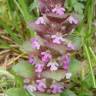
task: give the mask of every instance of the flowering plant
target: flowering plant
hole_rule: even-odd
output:
[[[30,89],[33,92],[49,93],[52,94],[61,93],[66,87],[66,85],[64,81],[66,79],[70,79],[71,75],[72,75],[69,71],[69,67],[71,56],[71,54],[76,48],[68,38],[68,34],[71,32],[73,32],[75,28],[78,24],[79,22],[76,17],[75,17],[69,13],[66,13],[66,9],[62,6],[64,6],[64,0],[39,0],[39,7],[41,15],[36,21],[34,21],[30,22],[29,26],[37,33],[36,37],[32,38],[31,41],[32,46],[33,50],[29,55],[29,63],[33,65],[35,70],[36,75],[33,80],[32,83],[32,85],[28,85],[24,88]],[[50,76],[46,76],[43,74],[47,73],[47,75],[49,71],[51,76],[54,72],[63,72],[66,74],[63,77],[57,80],[57,79],[50,78]]]

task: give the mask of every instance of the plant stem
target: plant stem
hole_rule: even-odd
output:
[[[94,58],[95,62],[96,60],[96,56],[91,47],[89,47],[89,49]]]
[[[94,73],[92,68],[92,64],[91,59],[89,53],[88,48],[85,44],[84,47],[87,57],[88,61],[89,61],[89,65],[92,78],[93,82],[94,88],[96,88],[96,85]]]

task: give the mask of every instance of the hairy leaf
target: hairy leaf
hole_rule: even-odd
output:
[[[69,90],[65,90],[61,95],[62,96],[77,96],[73,91]]]
[[[31,96],[22,88],[13,88],[9,89],[5,92],[5,96]]]
[[[46,71],[42,73],[43,77],[50,79],[56,80],[59,81],[62,79],[64,79],[65,75],[65,74],[64,70],[59,70],[57,71],[52,71],[54,72],[48,71]]]
[[[34,76],[35,75],[34,72],[33,67],[30,63],[29,65],[28,62],[27,62],[23,60],[21,61],[17,64],[12,67],[12,69],[16,74],[21,76],[24,77],[28,78]]]

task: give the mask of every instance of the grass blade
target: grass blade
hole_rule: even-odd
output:
[[[88,47],[86,45],[84,46],[86,54],[89,64],[91,74],[93,82],[94,88],[96,88],[95,76],[92,68],[91,56],[90,58]]]

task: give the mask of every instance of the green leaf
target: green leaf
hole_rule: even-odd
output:
[[[18,75],[22,76],[23,77],[30,78],[28,77],[33,77],[34,75],[34,73],[33,66],[27,62],[23,60],[21,61],[17,64],[12,67],[13,72],[14,72]]]
[[[81,68],[80,62],[76,59],[71,59],[71,62],[69,67],[69,71],[73,74],[75,74],[79,72]]]
[[[72,6],[77,3],[79,2],[76,0],[70,0]]]
[[[53,94],[41,93],[33,93],[37,96],[61,96],[58,94]]]
[[[30,12],[34,9],[38,8],[38,0],[34,0],[34,2],[30,5],[29,10],[30,8]]]
[[[32,52],[33,51],[31,42],[30,41],[26,41],[20,46],[20,50],[24,52],[25,53]]]
[[[83,1],[77,0],[65,0],[65,7],[70,11],[72,11],[74,9],[75,12],[81,14],[83,13],[84,5],[82,2]]]
[[[72,36],[74,35],[70,36],[69,38],[72,42],[72,45],[73,43],[75,47],[78,51],[82,46],[82,41],[80,36]]]
[[[92,88],[93,87],[93,83],[89,83],[92,82],[93,82],[91,76],[91,74],[89,73],[82,82],[81,84],[83,84],[81,85],[87,88]]]
[[[77,96],[73,91],[69,90],[65,90],[61,95],[62,96]]]
[[[78,2],[78,4],[77,2],[74,6],[74,11],[80,14],[84,13],[83,12],[84,6],[83,4]]]
[[[75,14],[75,16],[79,19],[77,20],[82,21],[84,18],[84,14],[77,14],[79,13]]]
[[[31,96],[22,88],[13,88],[9,89],[5,92],[5,96]]]
[[[54,72],[48,71],[46,71],[41,74],[46,78],[55,80],[60,81],[62,79],[64,79],[65,75],[65,74],[64,70],[60,70],[56,71],[52,71]]]
[[[24,87],[24,79],[21,77],[16,75],[15,77],[16,87]]]
[[[90,90],[89,92],[87,91],[88,92],[82,91],[79,93],[79,96],[93,96],[93,95]]]

